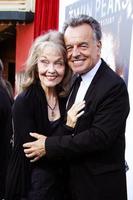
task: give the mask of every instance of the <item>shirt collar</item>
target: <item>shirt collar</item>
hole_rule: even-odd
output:
[[[81,76],[82,77],[82,81],[85,82],[89,79],[93,79],[93,78],[98,70],[101,64],[101,59],[99,59],[99,60],[95,66],[96,67],[93,67],[90,71],[86,73]]]

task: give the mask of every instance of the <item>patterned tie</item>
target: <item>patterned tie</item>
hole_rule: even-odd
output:
[[[72,93],[71,91],[70,95],[68,102],[67,109],[68,111],[74,103],[75,101],[75,100],[79,87],[82,80],[81,76],[78,76],[75,81],[72,88]]]

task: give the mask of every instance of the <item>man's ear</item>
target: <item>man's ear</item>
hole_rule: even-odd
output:
[[[100,39],[98,42],[97,40],[97,45],[99,56],[101,53],[102,43]]]

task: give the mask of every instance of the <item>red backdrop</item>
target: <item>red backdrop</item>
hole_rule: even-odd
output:
[[[29,49],[33,41],[34,37],[34,23],[29,23],[31,24],[21,25],[21,24],[17,26],[16,27],[16,72],[21,71],[24,67],[24,65],[28,55]]]
[[[38,36],[44,32],[46,32],[50,29],[58,30],[59,18],[59,0],[36,0],[35,14],[34,25],[34,38]]]

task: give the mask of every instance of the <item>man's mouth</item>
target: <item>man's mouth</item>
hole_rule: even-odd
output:
[[[76,65],[82,65],[83,64],[85,60],[84,59],[80,60],[82,59],[78,60],[72,60],[73,64]]]

